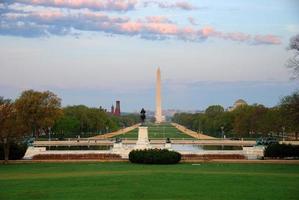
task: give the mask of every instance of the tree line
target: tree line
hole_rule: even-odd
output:
[[[129,114],[122,116],[115,116],[110,114],[99,108],[90,108],[84,105],[76,105],[74,106],[68,106],[62,109],[64,115],[57,120],[54,124],[52,130],[54,137],[74,137],[78,135],[85,136],[90,136],[98,134],[101,134],[114,131],[139,123],[139,116],[135,114]]]
[[[242,137],[273,136],[279,136],[283,137],[283,134],[293,134],[298,140],[299,124],[299,91],[292,94],[281,99],[281,100],[277,106],[269,108],[259,104],[249,105],[241,105],[231,111],[225,111],[223,107],[219,105],[214,105],[210,106],[202,113],[191,114],[187,113],[176,113],[172,119],[175,122],[185,126],[190,129],[213,136],[219,137],[223,137],[223,134],[228,137]]]
[[[61,107],[61,99],[55,94],[49,91],[41,92],[32,90],[28,90],[21,93],[21,95],[14,101],[0,97],[0,145],[2,145],[4,149],[4,153],[5,161],[8,162],[10,145],[17,141],[24,140],[24,137],[29,136],[40,137],[41,135],[48,136],[50,135],[60,137],[74,137],[78,135],[92,135],[114,131],[135,124],[139,122],[139,116],[131,114],[124,116],[113,116],[99,108],[90,108],[84,105]]]

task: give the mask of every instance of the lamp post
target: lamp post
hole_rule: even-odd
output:
[[[48,141],[51,141],[51,129],[52,128],[48,127],[48,137],[49,135]],[[51,144],[49,142],[49,150],[51,150]]]
[[[222,138],[223,140],[224,138],[224,126],[219,127],[221,128]]]
[[[48,140],[51,141],[51,127],[48,127],[48,138],[49,136]]]

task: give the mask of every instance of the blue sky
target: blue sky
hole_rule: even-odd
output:
[[[23,89],[50,90],[58,94],[63,100],[63,105],[84,104],[91,106],[103,106],[109,108],[114,100],[120,100],[124,111],[134,111],[142,107],[154,109],[154,100],[155,72],[157,67],[161,67],[163,84],[163,108],[192,109],[203,109],[212,104],[220,104],[226,107],[231,105],[237,98],[242,98],[251,103],[260,103],[270,106],[276,105],[281,97],[298,89],[298,81],[289,81],[290,73],[285,66],[286,61],[293,53],[287,50],[289,38],[299,33],[299,3],[295,0],[258,0],[244,1],[232,0],[224,1],[192,0],[171,1],[141,0],[71,0],[67,1],[59,0],[1,0],[0,8],[0,96],[15,99]]]

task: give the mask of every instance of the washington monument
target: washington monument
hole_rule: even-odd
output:
[[[158,68],[156,74],[156,104],[155,121],[156,123],[160,123],[163,122],[162,109],[161,91],[161,75],[160,68]]]

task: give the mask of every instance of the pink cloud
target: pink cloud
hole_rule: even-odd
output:
[[[174,35],[178,32],[178,28],[176,25],[167,23],[156,23],[150,22],[152,23],[144,22],[135,22],[131,21],[129,22],[123,23],[119,25],[121,29],[121,31],[129,33],[133,33],[137,34],[142,33],[149,33],[163,35],[167,36],[168,35]]]
[[[60,19],[65,16],[64,15],[62,12],[58,11],[39,11],[41,12],[33,13],[33,16],[38,17],[45,19],[52,19],[50,20],[56,19]]]
[[[195,34],[196,32],[193,28],[189,27],[186,27],[182,29],[181,32],[188,35]]]
[[[22,3],[30,5],[39,5],[43,6],[60,7],[71,8],[76,9],[87,8],[93,10],[109,10],[122,11],[126,11],[134,9],[138,2],[137,0],[16,0],[13,2],[18,3]]]
[[[139,22],[128,22],[121,24],[120,27],[122,31],[130,33],[137,33],[141,31],[143,26],[143,24]]]
[[[171,19],[170,21],[167,17],[163,16],[149,16],[147,17],[146,18],[147,22],[152,23],[171,23]]]
[[[202,41],[211,38],[215,38],[241,42],[249,44],[281,44],[281,41],[279,37],[270,34],[264,35],[253,35],[240,32],[222,32],[217,30],[213,27],[206,26],[201,29],[195,29],[194,27],[184,26],[180,26],[171,22],[168,18],[161,16],[151,16],[135,21],[126,16],[112,16],[104,13],[89,11],[91,10],[80,10],[80,12],[64,12],[57,8],[56,11],[51,10],[35,11],[27,12],[23,13],[19,12],[11,12],[2,14],[0,20],[0,24],[5,24],[5,29],[10,33],[14,33],[17,35],[21,35],[23,30],[26,35],[36,31],[36,35],[58,34],[57,35],[69,34],[71,30],[103,32],[111,34],[133,35],[144,38],[163,39],[169,38],[190,41]]]
[[[278,37],[273,35],[267,34],[269,35],[256,35],[254,38],[254,42],[256,42],[258,44],[281,44],[281,39]]]
[[[205,28],[201,29],[202,34],[204,37],[208,37],[214,34],[215,32],[215,30],[211,27],[203,27]]]
[[[149,23],[145,25],[146,30],[159,34],[166,35],[174,35],[178,33],[178,29],[177,25],[166,23]]]

